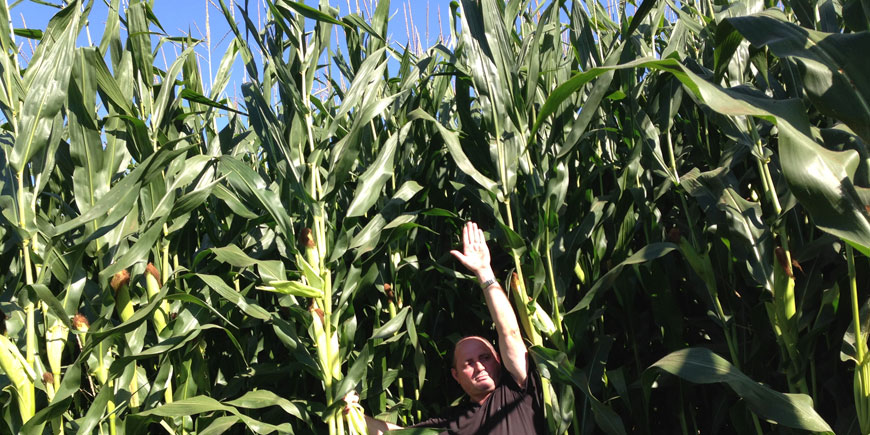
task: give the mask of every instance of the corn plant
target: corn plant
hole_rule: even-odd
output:
[[[868,45],[868,12],[862,2],[641,2],[460,0],[444,11],[448,37],[420,50],[391,41],[396,3],[382,0],[363,11],[341,12],[339,2],[266,0],[263,24],[244,3],[218,2],[233,34],[213,77],[205,76],[196,52],[211,42],[165,32],[149,0],[111,1],[102,37],[91,46],[76,47],[76,36],[88,24],[92,2],[67,2],[43,30],[11,28],[15,2],[0,1],[0,205],[0,261],[4,334],[0,338],[2,433],[218,433],[235,430],[263,433],[363,433],[362,411],[404,426],[440,414],[463,394],[448,376],[449,348],[464,334],[494,335],[482,297],[449,254],[468,218],[489,229],[494,268],[511,294],[540,376],[551,433],[827,433],[869,433],[870,417],[866,256],[870,255],[867,61],[859,55]],[[236,59],[246,71],[239,103],[225,99]],[[26,62],[18,53],[22,37],[37,40],[36,50]],[[156,58],[173,44],[179,56],[161,68]],[[343,398],[353,390],[362,398],[346,415]]]

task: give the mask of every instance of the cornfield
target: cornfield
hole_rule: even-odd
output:
[[[450,34],[431,47],[399,46],[389,40],[391,1],[380,0],[370,13],[341,15],[325,0],[316,7],[287,0],[267,0],[267,23],[260,29],[242,6],[220,2],[234,39],[209,78],[194,53],[201,40],[164,33],[149,0],[106,0],[111,12],[99,42],[76,46],[94,1],[68,0],[44,29],[12,29],[8,0],[0,2],[0,205],[0,308],[5,316],[0,344],[0,433],[355,433],[361,430],[357,414],[344,414],[344,395],[356,390],[367,413],[404,426],[438,414],[463,395],[450,378],[448,353],[456,339],[471,334],[494,336],[481,293],[450,255],[465,220],[488,228],[494,268],[514,301],[544,392],[551,434],[770,433],[870,433],[870,305],[867,294],[870,244],[870,4],[862,0],[711,0],[622,2],[461,0],[449,3]],[[233,64],[238,58],[247,72],[238,102],[226,98]],[[179,46],[178,59],[162,69],[154,57],[163,43]],[[27,38],[39,45],[26,63],[18,51]]]

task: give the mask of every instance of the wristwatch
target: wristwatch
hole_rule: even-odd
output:
[[[492,278],[485,281],[481,284],[481,289],[486,289],[494,284],[496,284],[496,280],[493,278]]]

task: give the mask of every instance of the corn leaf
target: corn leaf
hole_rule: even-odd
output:
[[[870,143],[870,85],[863,78],[870,75],[870,61],[864,56],[855,56],[856,51],[870,45],[870,33],[828,33],[807,29],[786,21],[783,13],[773,10],[769,10],[755,15],[727,19],[747,39],[755,46],[768,48],[777,56],[796,60],[803,79],[802,85],[815,106],[824,113],[843,122],[855,131],[865,142]]]
[[[262,320],[268,320],[272,317],[268,312],[253,301],[244,297],[231,288],[219,277],[213,275],[203,274],[196,274],[196,276],[203,280],[211,289],[215,290],[218,294],[229,302],[237,306],[249,316]]]
[[[270,391],[264,390],[248,391],[242,397],[225,402],[225,404],[233,407],[251,409],[258,409],[271,406],[278,406],[288,414],[300,419],[304,420],[305,418],[302,412],[295,404],[288,400],[281,397]]]
[[[256,289],[303,297],[316,298],[323,298],[323,291],[318,288],[307,285],[297,281],[269,281],[268,285],[255,287],[258,288]]]
[[[380,196],[381,190],[386,183],[394,174],[394,159],[399,140],[407,135],[411,125],[407,124],[396,134],[391,135],[380,150],[377,158],[360,177],[351,203],[348,207],[347,216],[351,217],[364,215]]]
[[[620,275],[623,269],[627,266],[645,263],[662,257],[666,255],[677,248],[674,244],[665,242],[652,244],[646,246],[610,270],[600,278],[596,282],[584,296],[579,303],[565,313],[565,315],[571,314],[588,308],[599,293],[608,290]]]
[[[375,330],[370,338],[372,340],[388,338],[397,332],[405,322],[405,317],[408,315],[410,307],[405,307],[398,312],[395,316],[382,326]]]
[[[592,405],[593,414],[597,425],[606,433],[615,435],[627,433],[622,421],[616,413],[595,397],[592,393],[585,373],[581,370],[576,369],[566,358],[565,353],[537,346],[530,348],[531,353],[544,376],[573,384],[583,392]]]
[[[765,419],[784,426],[812,431],[833,433],[832,429],[813,409],[812,400],[809,396],[801,394],[790,394],[780,393],[752,380],[728,362],[708,349],[696,347],[673,352],[651,365],[644,374],[645,388],[649,387],[659,371],[664,371],[682,378],[690,382],[701,384],[718,383],[725,383],[744,399],[752,410]]]
[[[8,161],[16,171],[20,173],[33,156],[47,144],[54,124],[55,115],[59,112],[65,100],[75,51],[73,47],[78,26],[80,3],[75,1],[53,17],[50,27],[63,30],[58,41],[46,41],[40,45],[41,53],[37,60],[32,60],[24,79],[26,88],[21,114],[18,120],[17,134],[14,147]],[[54,33],[47,32],[46,37]]]

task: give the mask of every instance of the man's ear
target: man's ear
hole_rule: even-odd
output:
[[[457,371],[455,368],[451,368],[451,373],[453,378],[458,382],[458,378]]]

